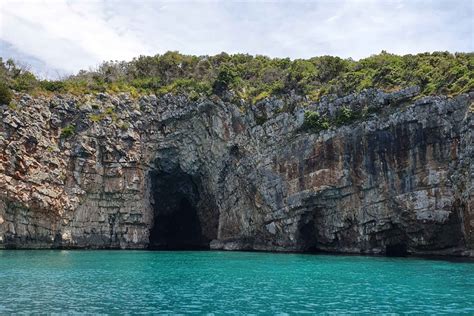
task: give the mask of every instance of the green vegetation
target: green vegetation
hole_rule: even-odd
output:
[[[129,62],[121,62],[115,61],[105,62],[94,71],[82,71],[61,81],[38,80],[34,75],[23,67],[19,67],[11,60],[4,62],[0,59],[0,80],[11,90],[40,93],[65,92],[76,94],[102,92],[129,92],[134,98],[142,94],[186,94],[192,99],[214,94],[223,96],[225,91],[231,91],[231,96],[253,103],[270,96],[284,97],[292,93],[307,96],[314,101],[327,94],[344,95],[371,87],[389,91],[415,85],[419,86],[423,95],[438,94],[453,95],[474,90],[474,53],[457,53],[439,52],[400,56],[384,52],[358,61],[328,56],[291,60],[287,58],[273,58],[243,54],[230,55],[223,53],[213,56],[199,56],[183,55],[176,52],[168,52],[162,55],[138,57]],[[340,119],[347,120],[348,116]]]
[[[39,82],[39,87],[45,90],[53,92],[58,92],[62,91],[65,87],[65,83],[61,81],[50,81],[44,80]]]
[[[125,122],[121,121],[120,123],[119,121],[118,127],[123,130],[128,130],[130,128],[130,124],[129,122]]]
[[[304,121],[303,128],[312,130],[316,132],[321,130],[325,130],[329,128],[330,124],[329,120],[325,117],[321,117],[319,113],[318,112],[310,111],[306,111],[304,117]]]
[[[1,104],[5,104],[9,105],[12,100],[12,92],[8,86],[5,83],[1,82],[0,83],[0,106]]]
[[[68,125],[62,129],[61,132],[60,136],[63,138],[67,138],[71,136],[75,133],[75,126],[71,125]]]
[[[100,122],[103,118],[104,117],[103,114],[90,114],[89,117],[90,121],[93,122]]]
[[[335,119],[335,123],[338,125],[345,125],[350,123],[359,118],[359,115],[352,110],[351,108],[343,106],[339,111]]]
[[[104,120],[109,117],[112,121],[112,122],[116,123],[118,119],[117,113],[115,112],[115,108],[111,106],[107,107],[102,111],[98,113],[89,114],[89,117],[88,115],[90,121],[95,123],[100,122]],[[99,108],[95,103],[91,106],[96,110],[100,109]]]
[[[324,115],[322,116],[317,112],[309,110],[305,112],[303,128],[309,130],[316,132],[328,129],[332,126],[340,126],[349,124],[360,118],[366,117],[367,114],[366,111],[363,113],[358,113],[354,112],[350,107],[342,106],[338,111],[333,119],[330,119]]]
[[[212,86],[212,90],[215,94],[219,95],[228,90],[235,87],[239,81],[241,81],[238,73],[233,67],[224,64],[224,65],[220,67],[217,77],[214,82]]]
[[[12,101],[8,104],[8,108],[11,110],[16,110],[18,108],[18,104],[14,101]]]

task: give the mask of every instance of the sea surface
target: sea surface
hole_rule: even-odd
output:
[[[54,313],[119,314],[123,313],[166,314],[272,314],[317,313],[336,314],[359,313],[404,313],[411,312],[427,314],[474,314],[474,263],[405,258],[257,253],[246,252],[182,251],[169,252],[157,251],[73,251],[5,250],[0,252],[0,314],[23,313]]]

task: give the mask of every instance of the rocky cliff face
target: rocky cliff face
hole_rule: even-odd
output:
[[[76,97],[60,95],[50,98],[18,95],[16,105],[1,107],[0,142],[0,248],[198,248],[288,251],[328,251],[357,253],[474,255],[474,146],[473,93],[452,98],[442,97],[417,98],[417,88],[387,94],[374,90],[333,100],[326,99],[314,105],[296,98],[289,102],[273,99],[266,100],[243,112],[236,104],[218,99],[191,101],[183,97],[143,97],[136,100],[125,94],[114,96],[104,94]],[[317,133],[303,129],[304,111],[312,110],[331,117],[342,107],[373,113],[364,119]]]

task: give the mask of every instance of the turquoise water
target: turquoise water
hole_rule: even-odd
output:
[[[427,314],[474,314],[474,264],[431,260],[374,257],[313,255],[234,252],[159,252],[137,251],[0,251],[0,315],[19,312],[32,313],[181,313],[288,314],[301,312],[314,313],[392,313],[421,312]]]

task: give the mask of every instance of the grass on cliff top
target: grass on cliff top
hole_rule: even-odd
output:
[[[177,52],[168,52],[162,55],[138,57],[129,62],[121,61],[113,61],[105,62],[93,71],[81,71],[77,74],[58,81],[41,80],[24,68],[18,66],[11,60],[3,61],[0,57],[0,82],[4,83],[0,93],[0,102],[6,103],[11,96],[8,90],[37,94],[52,93],[69,93],[78,95],[86,93],[105,92],[112,93],[127,92],[136,97],[142,94],[184,94],[192,99],[212,95],[222,95],[231,90],[236,97],[251,104],[270,96],[284,97],[293,94],[305,96],[317,101],[321,96],[329,94],[343,95],[369,88],[377,88],[390,91],[415,85],[419,86],[423,95],[439,94],[453,95],[474,90],[474,53],[458,53],[438,52],[399,56],[382,51],[381,53],[358,61],[329,56],[324,56],[307,59],[270,58],[265,56],[253,56],[245,54],[237,54],[231,55],[224,53],[213,56],[200,56],[184,55]]]

